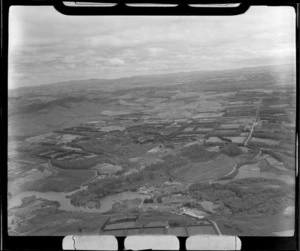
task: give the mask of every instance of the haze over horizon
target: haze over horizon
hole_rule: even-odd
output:
[[[174,75],[183,73],[186,74],[193,74],[197,73],[202,74],[218,72],[223,72],[237,71],[249,69],[266,68],[271,68],[275,69],[277,67],[285,67],[289,66],[293,67],[293,72],[295,75],[295,64],[289,64],[283,64],[267,65],[263,65],[248,67],[244,67],[228,69],[215,70],[193,71],[181,71],[162,73],[154,73],[156,72],[146,74],[126,76],[122,77],[110,78],[96,78],[76,79],[72,79],[61,81],[45,83],[46,84],[41,84],[26,86],[18,86],[10,88],[8,89],[12,91],[21,88],[27,88],[47,86],[55,85],[60,84],[73,84],[82,81],[82,82],[95,81],[112,81],[117,80],[115,81],[134,78],[158,77],[162,77],[165,75]]]
[[[10,11],[9,76],[9,90],[21,87],[43,85],[52,83],[88,79],[114,79],[131,77],[141,75],[153,75],[170,73],[235,69],[267,65],[295,64],[295,16],[293,8],[283,7],[253,7],[243,15],[228,17],[106,17],[87,17],[65,16],[59,13],[53,7],[29,6],[12,7]]]

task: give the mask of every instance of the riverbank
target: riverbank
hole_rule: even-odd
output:
[[[70,196],[76,192],[80,191],[85,189],[85,187],[81,187],[81,188],[72,192],[48,192],[44,193],[32,191],[28,191],[20,193],[12,197],[8,201],[8,206],[9,210],[15,207],[18,207],[22,205],[22,199],[29,197],[34,196],[38,199],[44,199],[50,201],[55,201],[59,203],[59,210],[68,211],[84,212],[95,213],[103,213],[108,211],[112,209],[114,203],[124,201],[122,200],[144,199],[150,197],[147,195],[141,194],[137,192],[127,191],[119,193],[109,195],[104,197],[99,200],[100,206],[99,208],[92,208],[81,206],[75,206],[71,204],[71,200]]]

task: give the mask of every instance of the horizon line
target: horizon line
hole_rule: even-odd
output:
[[[76,82],[92,80],[112,81],[117,80],[128,79],[136,77],[143,77],[150,76],[148,77],[155,76],[159,76],[175,74],[184,73],[193,73],[200,72],[198,73],[213,72],[230,71],[235,70],[250,69],[254,68],[269,67],[273,67],[287,65],[292,65],[296,68],[296,63],[284,63],[280,64],[270,64],[266,65],[248,66],[237,68],[222,69],[214,70],[205,70],[177,71],[173,72],[157,73],[150,74],[132,75],[127,77],[111,78],[93,78],[81,79],[75,80],[77,79],[64,80],[66,81],[53,82],[45,84],[27,86],[12,88],[8,88],[8,91],[11,91],[19,89],[28,88],[41,87],[45,86],[61,84],[65,84],[69,82]]]

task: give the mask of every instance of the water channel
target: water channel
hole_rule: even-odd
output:
[[[26,197],[33,196],[37,198],[45,199],[51,201],[56,201],[60,203],[59,209],[66,211],[77,211],[86,212],[103,213],[109,211],[116,202],[120,202],[124,200],[142,199],[142,200],[150,196],[145,194],[140,194],[137,192],[127,191],[119,193],[109,195],[104,197],[100,200],[100,204],[101,204],[100,208],[91,208],[79,206],[75,206],[71,204],[71,199],[66,197],[78,191],[79,190],[69,192],[44,192],[26,191],[18,194],[12,197],[8,201],[8,209],[22,205],[22,199]],[[83,186],[80,190],[85,188]]]

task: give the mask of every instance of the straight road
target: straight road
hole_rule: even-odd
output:
[[[252,136],[253,131],[258,118],[259,110],[261,103],[261,99],[260,97],[260,101],[259,101],[256,113],[255,121],[254,121],[250,132],[249,135],[244,144],[244,146],[248,146],[247,145]]]

